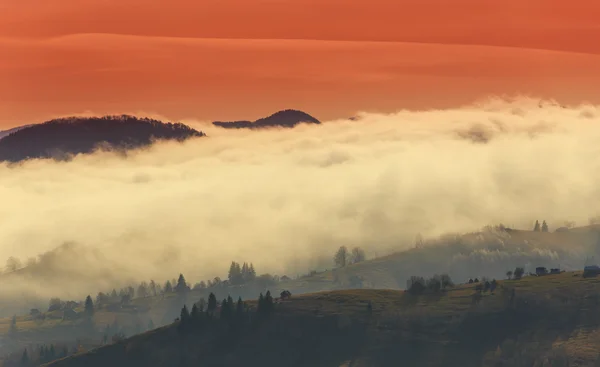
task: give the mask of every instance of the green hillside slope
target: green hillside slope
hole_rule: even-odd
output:
[[[323,292],[297,296],[276,305],[272,314],[261,319],[253,310],[254,303],[250,304],[242,322],[227,322],[217,317],[182,331],[177,323],[50,364],[54,367],[137,366],[386,366],[394,365],[429,366],[594,366],[600,350],[600,281],[594,278],[587,279],[573,272],[500,282],[494,293],[474,291],[474,285],[463,285],[440,292],[415,295],[403,291],[367,289]]]

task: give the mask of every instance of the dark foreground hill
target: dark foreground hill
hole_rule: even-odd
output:
[[[478,291],[474,283],[439,291],[431,290],[419,295],[401,291],[367,289],[323,292],[304,295],[293,295],[291,299],[275,304],[273,310],[267,314],[254,312],[255,302],[247,303],[243,312],[232,311],[232,316],[222,320],[217,314],[211,318],[203,314],[183,324],[180,322],[52,363],[52,367],[219,366],[417,366],[482,367],[503,366],[598,366],[600,346],[600,283],[596,278],[586,279],[579,273],[563,273],[538,277],[531,276],[518,280],[500,281],[494,292]]]
[[[78,154],[90,153],[99,148],[122,150],[132,149],[147,146],[158,140],[176,140],[181,141],[191,137],[199,137],[205,134],[180,123],[165,123],[156,120],[123,115],[121,116],[112,116],[85,118],[73,117],[53,120],[40,124],[32,125],[13,132],[0,140],[0,161],[16,162],[28,159],[43,158],[66,159]]]
[[[244,128],[255,129],[277,127],[292,128],[298,124],[303,123],[320,124],[320,121],[308,114],[301,111],[293,110],[290,109],[277,112],[270,116],[256,120],[257,121],[238,121],[226,122],[216,121],[212,123],[216,126],[232,129],[239,129]]]

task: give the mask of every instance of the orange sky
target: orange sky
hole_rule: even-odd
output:
[[[322,119],[351,116],[356,110],[391,111],[402,108],[444,107],[465,103],[490,94],[527,93],[573,103],[585,100],[600,104],[600,4],[595,0],[451,0],[116,0],[34,0],[0,1],[0,127],[36,122],[55,116],[91,111],[98,114],[143,112],[173,118],[221,119],[256,118],[283,108],[300,108]]]

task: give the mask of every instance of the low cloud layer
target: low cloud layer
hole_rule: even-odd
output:
[[[292,130],[230,131],[195,122],[187,122],[207,133],[208,137],[178,143],[160,143],[149,149],[133,152],[126,157],[105,153],[77,157],[72,162],[31,161],[15,167],[0,166],[0,258],[18,257],[24,261],[67,243],[77,244],[61,249],[60,267],[69,273],[56,288],[46,287],[47,294],[72,284],[73,293],[80,289],[76,274],[102,288],[119,279],[171,279],[182,271],[191,282],[224,275],[231,260],[253,262],[259,272],[294,275],[318,267],[329,267],[332,254],[339,245],[363,246],[371,257],[413,247],[416,234],[431,237],[450,232],[466,232],[491,224],[530,228],[536,219],[546,219],[553,229],[568,220],[583,225],[598,212],[600,201],[600,107],[588,105],[569,107],[528,99],[514,101],[494,100],[463,108],[439,111],[402,111],[392,115],[360,114],[356,121],[329,121],[320,126],[301,126]]]

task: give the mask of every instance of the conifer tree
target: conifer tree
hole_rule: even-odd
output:
[[[536,220],[534,227],[533,231],[534,229],[534,231],[539,232],[540,230],[540,225],[538,220]]]
[[[234,301],[230,295],[228,295],[227,300],[228,311],[229,315],[231,315],[233,314],[235,310],[235,306],[236,306]]]
[[[548,226],[545,220],[544,220],[542,224],[541,231],[544,232],[548,232],[549,230]]]
[[[29,365],[29,358],[27,349],[25,348],[23,353],[22,355],[21,362],[22,366],[26,366]]]
[[[229,308],[228,304],[227,299],[223,299],[222,304],[221,302],[220,318],[224,320],[228,319],[229,317]]]
[[[179,293],[185,293],[185,292],[189,291],[189,288],[183,275],[184,274],[180,274],[175,287],[175,291]]]
[[[249,274],[249,268],[247,263],[245,262],[244,262],[241,268],[241,272],[242,278],[244,282],[248,282],[249,280],[248,276]]]
[[[248,270],[248,281],[251,282],[255,280],[256,278],[256,272],[252,263],[250,263]]]
[[[262,293],[259,294],[259,295],[257,307],[257,313],[260,314],[264,314],[265,312],[265,301],[264,297]]]
[[[173,290],[172,285],[170,281],[166,281],[164,288],[164,293],[171,293]]]
[[[208,299],[207,309],[207,313],[211,315],[212,316],[213,315],[217,308],[217,303],[216,296],[211,292]]]
[[[184,305],[181,310],[180,319],[182,323],[187,323],[185,322],[189,321],[190,315],[189,311],[186,305]]]
[[[192,320],[196,320],[199,318],[200,312],[198,306],[195,304],[193,304],[192,309],[190,315],[190,316]]]
[[[89,294],[86,298],[85,302],[85,306],[84,310],[87,317],[90,318],[93,316],[94,312],[94,306],[93,301],[90,295]]]
[[[273,299],[269,290],[268,290],[265,296],[265,300],[264,300],[266,312],[268,314],[272,312],[274,308],[274,306]]]
[[[238,320],[242,318],[243,318],[244,312],[244,305],[241,296],[238,299],[236,306],[236,317]]]

